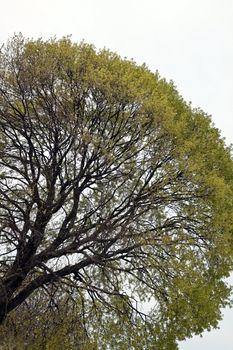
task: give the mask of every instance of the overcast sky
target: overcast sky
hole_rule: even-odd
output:
[[[233,38],[233,0],[227,0],[61,0],[2,0],[1,5],[0,43],[4,42],[15,33],[22,32],[24,36],[32,38],[71,35],[74,41],[79,41],[83,39],[99,48],[106,47],[128,58],[132,58],[139,63],[145,62],[152,71],[158,70],[162,76],[168,80],[173,79],[179,91],[187,101],[192,101],[193,107],[200,107],[206,112],[212,115],[212,119],[216,126],[220,129],[228,144],[233,142]],[[220,330],[215,330],[204,334],[202,338],[196,337],[180,344],[180,350],[233,350],[233,310],[224,310],[224,320],[220,324]]]

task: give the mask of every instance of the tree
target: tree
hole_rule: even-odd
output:
[[[56,284],[66,295],[71,289],[87,308],[92,304],[104,323],[109,315],[117,333],[118,322],[128,323],[134,338],[140,328],[142,348],[176,349],[176,340],[200,333],[205,329],[216,325],[220,317],[220,308],[229,302],[229,289],[223,281],[232,267],[232,162],[230,152],[205,113],[186,104],[173,85],[150,72],[146,66],[138,66],[132,61],[125,60],[107,50],[96,51],[92,45],[72,43],[69,38],[58,40],[27,40],[18,35],[2,48],[0,59],[0,170],[1,265],[0,270],[0,321],[43,288]],[[130,334],[125,327],[113,345],[114,349],[129,349]],[[152,310],[147,314],[137,305],[148,300],[153,300]],[[95,333],[90,325],[89,331]]]

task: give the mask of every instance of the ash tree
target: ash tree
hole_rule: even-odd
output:
[[[173,85],[160,78],[158,73],[153,74],[145,65],[140,66],[106,50],[97,51],[92,45],[72,43],[70,39],[28,40],[19,35],[10,40],[1,50],[0,65],[0,322],[40,291],[48,290],[48,301],[52,298],[50,286],[56,286],[60,294],[74,294],[83,309],[93,310],[100,323],[112,322],[112,336],[104,336],[104,328],[98,332],[103,349],[107,342],[115,349],[142,348],[176,349],[176,341],[216,325],[221,316],[219,308],[229,303],[229,289],[224,282],[232,266],[232,162],[230,152],[205,113],[186,104]],[[142,303],[152,299],[150,311],[146,312]],[[88,318],[89,328],[92,337],[95,332]]]

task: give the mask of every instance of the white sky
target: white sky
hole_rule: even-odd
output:
[[[228,144],[233,142],[233,48],[233,0],[110,0],[2,0],[1,5],[0,43],[4,42],[15,33],[22,32],[24,36],[48,38],[55,35],[59,37],[71,34],[74,41],[84,40],[95,45],[99,48],[106,47],[119,53],[124,57],[132,58],[139,63],[145,62],[153,72],[158,69],[162,77],[174,80],[179,91],[187,101],[192,101],[194,107],[200,107],[211,115],[216,126],[220,129]],[[224,310],[224,320],[220,323],[221,329],[204,334],[203,338],[196,337],[180,344],[180,350],[233,350],[233,310]]]

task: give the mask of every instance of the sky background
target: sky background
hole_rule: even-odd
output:
[[[173,80],[180,94],[188,101],[192,101],[193,107],[199,107],[212,116],[215,126],[220,129],[222,137],[225,137],[227,144],[233,143],[233,19],[233,0],[110,0],[2,0],[1,5],[0,43],[4,42],[14,34],[21,32],[25,37],[47,39],[55,36],[59,38],[68,35],[72,35],[72,39],[78,42],[82,40],[93,44],[98,48],[106,47],[118,53],[123,57],[132,58],[139,64],[145,62],[152,71],[158,70],[161,76],[169,80]],[[202,338],[196,337],[180,343],[180,350],[233,350],[233,309],[223,311],[223,321],[219,323],[220,329],[204,333]],[[233,277],[228,281],[233,284]]]

